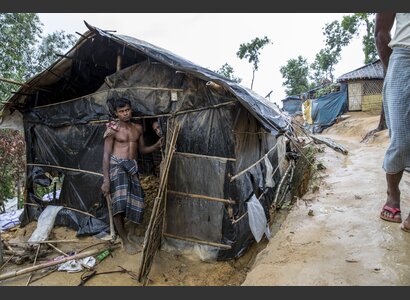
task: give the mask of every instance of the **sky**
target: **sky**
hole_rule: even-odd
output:
[[[279,70],[290,59],[296,58],[300,55],[307,59],[308,63],[313,63],[315,56],[325,45],[323,30],[324,25],[335,20],[341,21],[345,13],[188,13],[132,13],[128,14],[90,13],[39,13],[40,20],[43,24],[43,35],[50,33],[60,29],[79,37],[77,33],[83,33],[88,30],[83,21],[104,30],[115,30],[117,34],[128,35],[145,41],[168,50],[210,70],[218,70],[223,64],[228,63],[233,67],[235,76],[242,79],[241,84],[250,88],[252,77],[252,64],[245,59],[241,60],[235,55],[241,43],[250,43],[254,38],[267,36],[272,42],[261,50],[259,58],[259,68],[255,74],[253,90],[264,97],[271,91],[270,101],[282,105],[281,100],[286,97],[285,88],[282,84],[284,80]],[[355,37],[349,45],[342,50],[341,61],[336,65],[334,74],[336,78],[346,73],[363,66],[364,57],[362,46],[361,37]]]

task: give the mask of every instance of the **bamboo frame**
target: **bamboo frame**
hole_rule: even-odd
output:
[[[180,156],[193,157],[211,159],[220,160],[224,162],[231,161],[236,162],[236,159],[234,158],[230,158],[214,156],[204,155],[192,153],[180,152],[175,152],[174,155]]]
[[[94,175],[103,177],[103,175],[102,173],[98,173],[90,171],[80,169],[76,169],[72,168],[64,167],[54,165],[44,164],[40,164],[28,163],[25,165],[30,166],[35,166],[46,167],[57,168],[65,170],[79,172],[86,173]]]
[[[96,218],[97,217],[93,215],[87,212],[86,212],[76,209],[64,206],[63,207],[63,208],[74,211],[80,213]],[[40,207],[40,205],[32,203],[24,203],[24,205],[27,205]]]
[[[254,167],[258,164],[271,152],[277,147],[278,143],[276,143],[270,150],[257,161],[253,164],[240,172],[237,174],[231,177],[230,182],[234,181],[237,178],[242,175],[246,172]]]
[[[235,201],[221,198],[214,197],[203,195],[187,193],[169,190],[167,192],[170,194],[187,197],[190,198],[202,199],[210,201],[226,203],[227,204],[236,204],[236,202]]]
[[[163,236],[176,239],[197,243],[201,244],[208,245],[225,249],[230,249],[233,248],[229,245],[212,242],[196,239],[174,235],[167,233],[163,233]]]

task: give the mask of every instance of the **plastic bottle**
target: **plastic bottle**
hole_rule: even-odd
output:
[[[97,255],[96,259],[100,262],[106,258],[111,252],[108,248],[107,250],[106,250],[102,252],[98,255]]]

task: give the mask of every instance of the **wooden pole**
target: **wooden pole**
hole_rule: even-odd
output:
[[[109,215],[110,230],[111,240],[112,242],[116,240],[116,234],[114,225],[113,221],[112,206],[112,202],[110,194],[106,194],[108,195],[104,198],[106,198],[108,211]]]
[[[181,196],[189,198],[202,199],[210,201],[220,202],[230,204],[236,204],[236,202],[235,201],[221,198],[207,196],[203,195],[181,192],[169,190],[167,192],[170,194]]]
[[[206,241],[196,239],[185,237],[178,236],[166,233],[163,233],[163,236],[181,240],[197,243],[202,244],[208,245],[225,249],[231,249],[231,247],[230,245],[222,244]]]
[[[36,254],[34,259],[33,266],[34,267],[36,263],[38,255],[41,245],[39,244],[37,248]],[[32,276],[32,275],[31,273],[26,284],[27,287],[30,283]]]
[[[23,269],[17,271],[13,271],[5,274],[1,274],[0,277],[0,281],[14,277],[24,274],[30,273],[41,269],[47,268],[51,266],[58,265],[66,262],[72,260],[86,257],[99,253],[104,250],[99,249],[96,249],[92,250],[71,256],[63,258],[59,260],[45,263]]]

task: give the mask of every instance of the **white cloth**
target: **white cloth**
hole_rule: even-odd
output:
[[[395,47],[410,48],[410,13],[396,13],[396,29],[393,37],[389,44],[389,47],[393,48]]]

